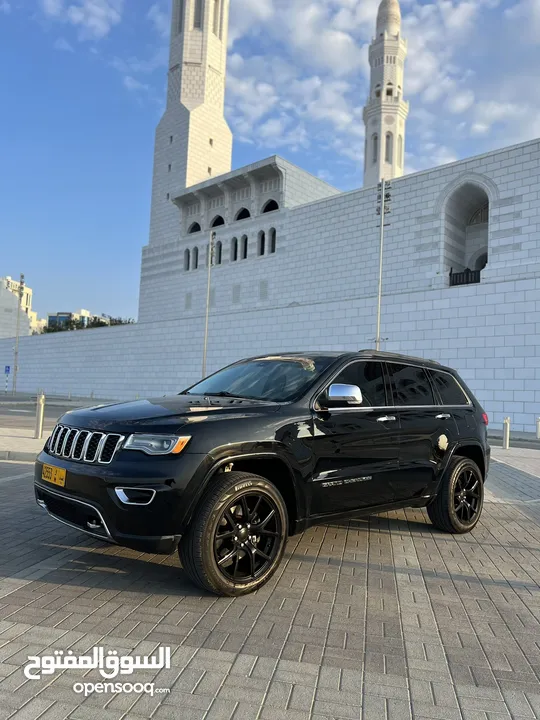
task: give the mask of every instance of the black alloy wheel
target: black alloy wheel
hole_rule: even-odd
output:
[[[246,492],[234,501],[222,514],[214,536],[214,556],[218,566],[225,577],[233,581],[252,582],[263,574],[272,565],[279,550],[282,531],[280,516],[276,503],[270,496],[262,492]]]
[[[454,511],[462,523],[467,524],[472,522],[481,507],[481,491],[480,486],[483,482],[469,467],[464,467],[457,477],[454,487]]]
[[[283,555],[288,534],[288,517],[285,503],[278,489],[268,479],[249,473],[233,471],[219,474],[212,478],[179,545],[179,553],[183,568],[194,583],[214,593],[229,596],[237,596],[252,592],[268,581],[278,567]]]
[[[483,507],[484,493],[484,478],[477,464],[469,458],[457,456],[450,461],[449,466],[442,481],[437,495],[427,507],[427,513],[432,523],[441,530],[452,533],[466,533],[471,531],[479,521]]]

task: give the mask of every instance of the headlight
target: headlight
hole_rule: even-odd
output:
[[[139,434],[134,434],[128,437],[123,449],[134,450],[138,450],[150,455],[180,454],[190,441],[190,436],[153,435]]]

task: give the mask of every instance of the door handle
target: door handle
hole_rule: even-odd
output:
[[[450,419],[451,417],[451,415],[450,414],[442,413],[438,415],[437,414],[436,419]]]
[[[396,421],[396,417],[394,416],[382,416],[378,418],[377,417],[377,422],[389,422]]]

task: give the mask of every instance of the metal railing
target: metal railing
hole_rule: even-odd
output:
[[[465,285],[469,284],[480,283],[481,275],[481,270],[473,270],[467,269],[463,271],[458,273],[450,272],[450,286],[454,286]]]

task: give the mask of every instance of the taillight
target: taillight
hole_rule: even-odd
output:
[[[489,423],[489,419],[487,414],[485,413],[484,414],[483,412],[482,417],[483,422],[487,427]]]

